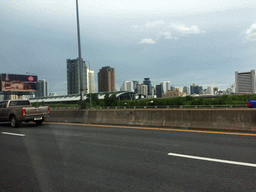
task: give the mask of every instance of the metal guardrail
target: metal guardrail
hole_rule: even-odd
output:
[[[142,106],[113,106],[95,107],[97,108],[93,107],[92,109],[156,109],[173,108],[177,108],[183,109],[196,108],[200,109],[201,108],[221,108],[248,108],[248,106],[247,104],[243,104],[237,105],[239,104],[236,104],[232,105],[162,105],[156,106],[158,105]],[[78,109],[80,108],[74,107],[50,107],[50,109]],[[88,107],[87,109],[89,109]]]

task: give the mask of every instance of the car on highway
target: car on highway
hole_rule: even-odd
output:
[[[5,100],[0,102],[0,120],[1,122],[10,121],[11,126],[14,127],[19,127],[20,125],[23,121],[28,122],[32,121],[36,123],[37,125],[41,125],[45,119],[49,116],[49,107],[47,106],[33,107],[28,100]]]

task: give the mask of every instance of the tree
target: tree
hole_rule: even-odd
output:
[[[111,104],[110,99],[108,91],[106,94],[105,92],[104,101],[105,105],[104,103],[105,106],[110,106]]]
[[[117,98],[116,97],[116,93],[114,93],[109,97],[110,105],[113,106],[117,106],[118,104]]]

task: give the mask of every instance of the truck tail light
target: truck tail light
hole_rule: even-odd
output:
[[[247,100],[248,107],[253,107],[251,103],[248,101]]]
[[[22,109],[22,116],[26,116],[26,109]]]
[[[49,106],[48,109],[47,108],[48,111],[48,115],[50,111],[49,108]]]

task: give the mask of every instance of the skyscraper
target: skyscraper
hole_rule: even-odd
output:
[[[185,94],[188,95],[190,94],[189,87],[188,86],[184,86],[183,89],[183,93],[187,93]]]
[[[208,86],[206,90],[206,94],[210,95],[214,95],[213,88],[212,86]]]
[[[152,87],[151,83],[150,78],[144,78],[143,84],[148,86],[148,95],[152,95]]]
[[[171,82],[169,81],[165,81],[160,83],[163,87],[163,92],[165,93],[169,90],[171,90]]]
[[[138,93],[138,87],[139,81],[133,81],[133,84],[134,92]]]
[[[123,81],[122,87],[121,87],[120,91],[125,91],[134,92],[133,82],[131,81]]]
[[[42,79],[44,80],[39,80],[38,84],[37,93],[38,97],[45,97],[49,95],[49,84],[46,80]]]
[[[199,85],[195,86],[195,84],[194,84],[191,86],[190,87],[191,94],[200,94],[201,90],[203,90],[202,86],[197,86]]]
[[[161,83],[160,85],[156,85],[156,94],[157,98],[162,98],[163,91],[163,87]]]
[[[148,96],[148,85],[140,84],[138,86],[138,94],[141,94],[146,96],[147,98]]]
[[[95,93],[95,89],[94,76],[94,72],[93,70],[89,70],[89,68],[88,66],[86,71],[87,73],[87,89],[88,87],[87,93]]]
[[[102,70],[101,68],[98,74],[98,91],[100,92],[104,92],[115,91],[115,69],[113,68],[111,68],[109,66],[103,67],[102,66]]]
[[[67,90],[68,94],[79,94],[80,92],[80,78],[79,61],[78,63],[79,58],[72,60],[71,59],[67,59]],[[83,68],[83,87],[84,93],[87,93],[87,71],[86,73],[87,69],[85,62],[81,57],[81,61]]]
[[[247,72],[239,73],[237,70],[235,73],[236,92],[237,93],[250,93],[254,94],[256,93],[255,84],[256,84],[255,81],[256,80],[255,75],[255,70],[251,70],[251,72]]]

